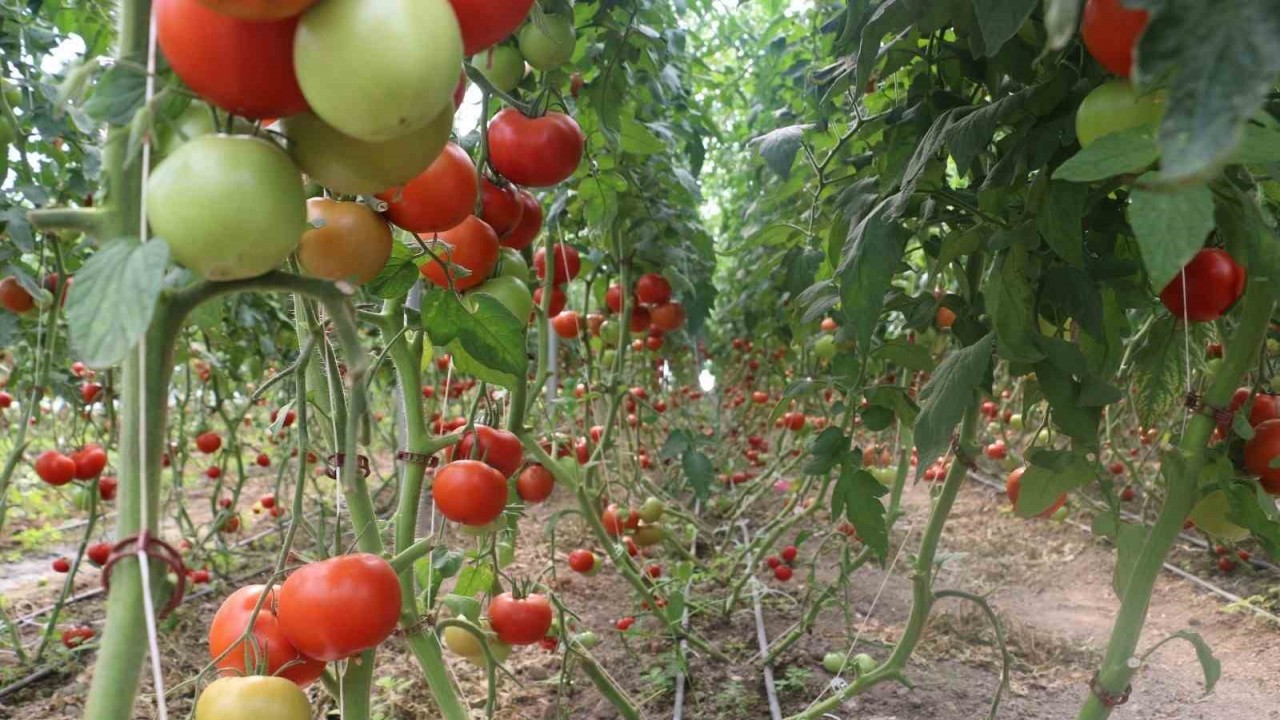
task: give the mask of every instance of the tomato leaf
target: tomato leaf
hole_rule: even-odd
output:
[[[1232,164],[1266,164],[1280,162],[1280,128],[1273,125],[1265,126],[1250,122],[1244,126],[1242,139],[1227,161]]]
[[[386,299],[403,297],[421,276],[414,258],[414,252],[401,241],[392,242],[392,253],[386,264],[377,276],[364,286],[374,296]]]
[[[988,281],[982,292],[998,341],[996,345],[997,351],[1002,357],[1014,362],[1034,363],[1044,358],[1044,354],[1037,345],[1035,339],[1035,298],[1029,279],[1030,269],[1027,262],[1025,248],[1018,246],[1001,254],[996,270],[990,274]]]
[[[817,382],[810,379],[803,379],[791,383],[786,388],[775,404],[769,416],[769,422],[773,421],[785,414],[790,405],[792,400],[816,391],[819,387]]]
[[[1104,135],[1060,165],[1052,174],[1052,179],[1073,182],[1091,182],[1125,174],[1138,173],[1151,166],[1160,155],[1151,128],[1141,127]]]
[[[1221,661],[1214,656],[1212,649],[1204,639],[1197,633],[1188,630],[1184,630],[1175,633],[1165,640],[1180,639],[1185,640],[1194,647],[1198,661],[1201,666],[1205,682],[1205,694],[1210,694],[1221,676],[1222,668]],[[1162,645],[1163,641],[1156,646]]]
[[[812,125],[792,125],[777,129],[753,139],[750,143],[759,146],[759,153],[771,170],[783,179],[789,178],[795,158],[801,147],[804,132],[812,127]]]
[[[685,476],[698,499],[705,500],[709,495],[714,468],[710,459],[703,453],[692,448],[687,448],[682,455],[682,469]]]
[[[1050,50],[1059,50],[1066,46],[1076,34],[1078,28],[1081,5],[1080,0],[1045,0],[1045,24],[1048,37],[1047,45]]]
[[[82,107],[86,115],[95,120],[117,126],[126,126],[132,121],[136,113],[144,104],[146,85],[146,74],[141,69],[128,64],[120,63],[108,68],[97,81],[92,93]]]
[[[802,472],[807,475],[824,475],[831,471],[843,458],[849,447],[849,438],[837,427],[827,427],[809,442],[809,458],[802,468]]]
[[[465,566],[460,573],[453,589],[453,594],[471,598],[477,594],[492,591],[494,584],[494,577],[492,566],[487,563],[478,563]]]
[[[1040,234],[1057,255],[1074,266],[1084,267],[1084,247],[1082,229],[1082,219],[1088,198],[1088,188],[1080,184],[1060,181],[1052,181],[1045,184],[1036,207],[1036,225]]]
[[[1203,185],[1193,185],[1160,192],[1136,187],[1131,191],[1128,218],[1139,245],[1152,288],[1158,292],[1175,279],[1178,273],[1204,245],[1205,239],[1214,227],[1214,202],[1209,188]]]
[[[978,342],[949,354],[937,368],[930,380],[920,392],[921,410],[914,426],[914,436],[918,451],[917,475],[921,476],[926,468],[950,446],[953,432],[966,410],[977,402],[977,390],[990,376],[995,335],[989,333]]]
[[[925,346],[895,340],[886,342],[871,353],[873,359],[882,360],[906,369],[927,372],[931,371],[934,366],[931,354]]]
[[[889,290],[895,269],[901,261],[907,237],[905,231],[888,216],[888,200],[879,205],[849,232],[838,269],[843,313],[849,324],[858,348],[868,348],[875,327],[881,316],[886,294]]]
[[[497,299],[482,294],[470,296],[466,299],[473,309],[469,309],[454,293],[443,290],[435,290],[423,296],[421,311],[422,321],[434,344],[449,348],[460,371],[506,387],[513,387],[517,376],[527,371],[528,359],[525,349],[524,324],[510,313]]]
[[[1038,6],[1041,0],[973,0],[973,5],[988,57],[993,55],[1011,38],[1015,35],[1034,9]]]
[[[1021,517],[1034,517],[1053,505],[1059,496],[1072,491],[1091,481],[1095,477],[1094,466],[1080,453],[1063,450],[1053,450],[1042,448],[1032,448],[1027,455],[1028,465],[1022,477],[1016,512]]]
[[[885,508],[880,498],[889,491],[861,466],[861,453],[852,450],[843,460],[840,474],[833,487],[831,501],[832,515],[838,517],[842,516],[853,525],[860,539],[883,561],[888,551],[888,534]]]
[[[909,396],[905,388],[894,385],[880,385],[872,388],[864,394],[871,405],[889,409],[902,423],[913,424],[919,413],[919,408]]]
[[[81,360],[89,367],[103,369],[119,363],[148,329],[161,290],[169,258],[168,245],[161,240],[155,239],[141,244],[128,240],[118,240],[107,244],[94,253],[76,275],[68,294],[67,316],[72,342]]]
[[[1058,359],[1050,352],[1047,360],[1035,364],[1035,370],[1040,383],[1040,389],[1049,403],[1054,425],[1070,437],[1087,446],[1097,445],[1097,426],[1101,419],[1101,409],[1097,407],[1084,407],[1081,402],[1081,384],[1074,379],[1071,373],[1062,368]]]

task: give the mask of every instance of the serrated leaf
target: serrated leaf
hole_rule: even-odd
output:
[[[1052,413],[1053,425],[1073,439],[1088,446],[1096,445],[1098,425],[1101,419],[1101,408],[1083,406],[1081,402],[1081,386],[1069,373],[1064,371],[1053,362],[1053,356],[1049,354],[1049,359],[1036,364],[1035,370],[1040,383],[1040,389],[1049,403]]]
[[[772,171],[784,179],[789,178],[795,158],[801,147],[804,132],[813,125],[799,124],[777,129],[753,139],[752,143],[758,145],[760,154]]]
[[[143,244],[125,240],[114,241],[96,251],[76,274],[75,281],[68,293],[67,315],[72,343],[80,360],[94,369],[105,369],[120,362],[148,329],[162,287],[169,258],[168,245],[158,238]]]
[[[1035,296],[1029,280],[1029,271],[1025,259],[1025,251],[1021,248],[1015,248],[1001,256],[998,267],[990,276],[982,292],[997,338],[996,351],[1006,359],[1014,362],[1035,363],[1045,357],[1035,342]]]
[[[838,270],[842,307],[858,348],[867,348],[882,313],[885,295],[890,289],[894,271],[900,261],[905,247],[907,235],[901,226],[888,217],[889,200],[880,204],[849,232]]]
[[[456,349],[454,361],[462,372],[479,376],[488,381],[511,387],[517,376],[527,371],[529,362],[525,346],[525,327],[523,321],[514,317],[497,299],[483,294],[468,295],[464,305],[454,293],[440,289],[423,295],[421,312],[423,324],[434,343]]]
[[[489,563],[478,563],[465,566],[460,573],[453,589],[454,594],[470,598],[475,595],[488,592],[492,589],[494,578],[492,567]]]
[[[680,456],[693,446],[693,440],[691,435],[688,431],[681,429],[675,429],[670,432],[659,453],[659,460],[669,460]]]
[[[1127,214],[1140,248],[1152,288],[1158,292],[1168,285],[1204,245],[1206,238],[1214,226],[1214,206],[1212,193],[1205,185],[1194,185],[1162,191],[1153,191],[1135,187],[1130,193],[1130,201]]]
[[[861,467],[860,454],[852,453],[851,458],[858,458],[858,463],[846,458],[842,464],[841,471],[832,491],[831,504],[833,516],[844,518],[853,525],[859,538],[883,561],[888,552],[888,535],[885,507],[880,499],[888,490],[867,471]]]
[[[386,264],[375,278],[365,285],[365,289],[377,297],[387,299],[404,297],[421,275],[414,259],[414,252],[403,243],[398,241],[393,242],[391,255]]]
[[[928,383],[920,392],[921,410],[914,427],[914,437],[918,451],[917,476],[922,475],[925,469],[950,446],[953,432],[966,410],[977,402],[976,392],[990,372],[995,337],[994,333],[989,333],[972,345],[953,352],[939,365]]]
[[[1102,136],[1067,160],[1054,171],[1052,179],[1074,182],[1090,182],[1127,174],[1136,174],[1145,170],[1155,162],[1159,154],[1151,128],[1144,127],[1130,129]]]
[[[666,151],[668,145],[644,124],[630,115],[624,115],[621,120],[620,145],[623,152],[642,155],[649,155]]]
[[[973,0],[974,10],[983,39],[987,57],[993,56],[1020,29],[1040,0]]]
[[[116,64],[106,70],[99,78],[91,94],[82,107],[83,111],[92,119],[116,126],[126,126],[132,121],[136,113],[144,104],[146,85],[146,74],[139,69],[125,64]]]
[[[897,341],[888,341],[870,354],[873,359],[882,360],[906,369],[927,372],[932,371],[934,365],[931,354],[927,348],[921,345]]]
[[[793,400],[815,391],[819,385],[814,381],[807,378],[790,383],[786,388],[775,404],[769,416],[769,421],[772,422],[783,415],[787,410]]]
[[[831,471],[843,458],[849,447],[849,439],[838,427],[827,427],[809,442],[808,457],[801,471],[807,475],[824,475]]]
[[[1242,140],[1229,156],[1228,163],[1235,164],[1267,164],[1280,162],[1280,127],[1259,125],[1254,123],[1249,123],[1244,126]]]
[[[909,425],[913,424],[919,413],[919,408],[910,397],[905,388],[895,385],[878,385],[868,390],[865,394],[868,402],[872,405],[888,408],[903,423]]]

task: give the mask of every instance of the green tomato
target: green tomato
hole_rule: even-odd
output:
[[[863,653],[859,653],[854,656],[852,661],[859,674],[865,674],[875,669],[876,665],[875,659],[870,655]]]
[[[466,294],[485,294],[497,300],[518,319],[523,322],[527,320],[532,312],[533,306],[532,297],[530,292],[523,282],[513,277],[496,277],[488,280]]]
[[[504,247],[500,251],[499,264],[496,275],[500,277],[514,277],[527,285],[530,280],[529,266],[519,251],[512,248]]]
[[[1222,358],[1214,358],[1206,361],[1206,371],[1211,375],[1216,375],[1221,369],[1223,362]]]
[[[517,48],[508,45],[491,47],[475,59],[473,64],[495,88],[505,93],[510,93],[516,89],[524,77],[525,71],[525,60]]]
[[[303,14],[294,37],[294,57],[297,80],[313,112],[342,133],[362,141],[377,143],[399,138],[436,122],[443,112],[453,110],[452,95],[458,83],[463,54],[461,32],[449,0],[325,0]]]
[[[1097,87],[1086,96],[1077,110],[1076,123],[1077,137],[1082,147],[1087,147],[1100,137],[1123,130],[1158,124],[1164,112],[1164,98],[1162,94],[1152,93],[1140,96],[1128,82],[1121,80],[1111,80]]]
[[[847,655],[842,652],[829,652],[824,655],[822,662],[823,668],[829,673],[834,674],[838,674],[846,667]]]
[[[1060,507],[1051,515],[1051,519],[1056,522],[1064,522],[1069,514],[1068,508],[1065,506]]]
[[[7,152],[8,146],[12,143],[15,138],[15,132],[8,122],[5,118],[0,118],[0,157],[7,158]]]
[[[872,475],[878,482],[887,487],[891,487],[896,480],[897,473],[897,469],[893,467],[873,467],[869,469]]]
[[[310,720],[311,708],[306,695],[295,683],[282,677],[253,676],[219,678],[205,688],[198,699],[195,711],[195,720],[247,720],[251,718],[270,718],[274,720]]]
[[[1022,415],[1016,413],[1010,416],[1008,423],[1011,429],[1018,430],[1022,430],[1024,427],[1024,420]]]
[[[605,349],[601,355],[601,363],[606,368],[612,368],[616,359],[616,351],[611,349]]]
[[[814,342],[814,352],[817,357],[823,360],[828,361],[832,360],[835,356],[837,352],[837,344],[834,336],[825,333]]]
[[[431,122],[403,136],[384,142],[367,142],[345,135],[312,113],[303,113],[285,119],[281,124],[289,141],[290,153],[301,169],[312,178],[337,193],[355,195],[378,193],[416,177],[438,157],[448,141],[453,121],[452,105]]]
[[[574,52],[576,37],[571,16],[546,13],[540,22],[531,19],[519,32],[518,38],[519,49],[529,64],[536,69],[545,71],[556,69],[570,60]]]
[[[7,80],[0,78],[0,92],[2,92],[8,105],[11,109],[18,108],[22,103],[22,98],[21,89]]]
[[[617,347],[620,341],[621,329],[619,323],[613,320],[606,320],[601,323],[599,336],[602,342],[605,346],[610,348]]]
[[[156,148],[160,156],[168,156],[191,139],[219,132],[210,106],[203,102],[192,101],[178,117],[169,122],[159,122],[156,132]],[[253,124],[247,120],[236,116],[233,122],[233,134],[253,134]]]
[[[585,648],[590,649],[598,645],[599,639],[595,632],[589,631],[583,631],[573,635],[573,641]]]
[[[1272,393],[1280,393],[1280,374],[1271,378],[1269,385]]]
[[[637,513],[641,519],[646,523],[656,523],[661,519],[665,512],[665,506],[663,502],[657,498],[650,496],[645,501]]]
[[[84,485],[77,485],[72,492],[72,501],[77,510],[84,512],[88,512],[93,505],[93,500],[90,489]]]
[[[308,224],[301,175],[288,157],[273,144],[263,139],[243,136],[207,135],[186,143],[157,166],[148,183],[148,218],[154,233],[168,244],[173,259],[208,280],[223,281],[256,277],[280,265],[292,253]]]
[[[1247,529],[1229,521],[1230,509],[1229,499],[1223,490],[1215,490],[1204,497],[1195,505],[1189,516],[1200,530],[1210,535],[1232,541],[1238,541],[1248,537],[1251,532]]]

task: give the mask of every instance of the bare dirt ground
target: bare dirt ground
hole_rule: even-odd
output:
[[[1074,718],[1105,643],[1118,605],[1110,586],[1113,551],[1070,524],[1021,520],[1001,510],[1006,503],[985,487],[971,484],[964,490],[944,536],[943,552],[949,553],[937,586],[985,595],[1001,618],[1014,661],[1011,685],[997,717],[1019,720],[1053,720]],[[1200,668],[1189,645],[1177,642],[1162,647],[1136,678],[1131,700],[1114,714],[1126,720],[1269,720],[1280,715],[1280,629],[1244,610],[1233,610],[1188,582],[1166,575],[1158,585],[1142,647],[1147,647],[1173,632],[1192,630],[1203,636],[1223,664],[1223,677],[1213,694],[1204,697]],[[915,689],[884,684],[849,702],[831,717],[847,720],[954,720],[985,717],[999,677],[999,657],[989,625],[970,604],[947,600],[939,603],[908,673]],[[613,628],[616,619],[635,613],[629,590],[616,574],[608,569],[593,578],[561,573],[557,589],[566,605],[580,614],[579,629],[594,629],[603,640],[594,652],[601,663],[644,708],[645,718],[672,717],[675,665],[668,643],[646,635],[657,620],[641,616],[636,625],[643,630],[625,643]],[[769,717],[749,604],[726,619],[706,606],[723,596],[724,589],[705,584],[694,587],[694,628],[736,661],[728,665],[692,655],[684,717],[700,720],[743,720]],[[534,646],[517,650],[508,665],[515,679],[502,680],[499,717],[505,720],[610,719],[618,716],[582,676],[560,677],[560,656]],[[820,615],[814,630],[790,649],[774,669],[783,713],[795,713],[826,691],[832,678],[820,666],[824,652],[848,649],[842,608],[833,605]],[[894,573],[864,567],[855,580],[852,611],[863,635],[857,649],[882,658],[906,621],[910,598],[905,553]],[[58,673],[0,701],[0,719],[49,720],[79,718],[90,674],[85,660],[68,658]],[[224,586],[182,607],[161,637],[168,686],[190,679],[208,659],[203,640],[209,619],[230,588]],[[379,659],[376,717],[386,720],[434,718],[421,678],[401,642],[393,638]],[[549,553],[543,523],[568,500],[555,498],[531,511],[523,529],[514,575],[545,568]],[[799,597],[806,571],[790,583],[764,582],[763,610],[770,638],[781,636],[799,616],[799,609],[782,592]],[[894,544],[909,554],[916,546],[927,508],[927,487],[911,489]],[[478,717],[483,715],[484,672],[452,657],[449,664]],[[1229,582],[1238,594],[1256,592],[1276,579],[1246,574]],[[560,563],[568,548],[591,545],[567,523],[558,533]],[[182,717],[190,708],[189,690],[170,702],[171,717]],[[75,615],[91,621],[101,606],[92,601],[74,606]],[[149,681],[137,717],[154,718]],[[265,566],[269,546],[258,551]]]

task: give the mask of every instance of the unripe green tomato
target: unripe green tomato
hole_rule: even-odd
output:
[[[637,546],[642,547],[650,547],[659,544],[662,540],[664,536],[664,531],[661,525],[652,525],[646,524],[637,528],[634,534],[634,541]]]
[[[1269,384],[1270,388],[1273,393],[1280,393],[1280,375],[1272,377]]]
[[[649,523],[656,523],[661,519],[665,512],[665,506],[663,502],[657,498],[650,496],[645,501],[637,513],[642,521]]]
[[[1083,100],[1077,110],[1076,119],[1076,131],[1081,147],[1087,147],[1100,137],[1128,129],[1158,124],[1164,113],[1164,97],[1162,93],[1149,93],[1141,96],[1126,80],[1111,80],[1094,89]]]
[[[621,328],[618,322],[611,320],[606,320],[601,323],[599,336],[605,347],[612,348],[617,347],[620,339],[620,334]],[[605,364],[612,364],[607,362]]]
[[[1222,358],[1214,358],[1206,361],[1206,371],[1211,375],[1216,375],[1221,369],[1223,362]]]
[[[491,278],[467,293],[467,295],[476,294],[487,295],[499,301],[512,315],[523,323],[528,319],[533,309],[532,295],[525,284],[516,278],[507,276]]]
[[[21,91],[19,87],[5,79],[0,79],[0,92],[3,92],[5,98],[7,103],[11,109],[19,107],[22,101]]]
[[[837,345],[834,336],[825,333],[814,342],[814,354],[822,360],[829,361],[833,359],[837,353]]]
[[[601,355],[601,362],[604,367],[609,368],[613,367],[616,359],[616,351],[611,349],[605,349]]]
[[[1024,427],[1024,420],[1022,415],[1016,413],[1010,416],[1009,423],[1010,428],[1016,430],[1022,430]]]
[[[846,665],[846,661],[847,657],[845,653],[832,651],[825,654],[822,661],[823,668],[829,673],[834,674],[840,673]]]
[[[530,274],[528,264],[520,252],[512,248],[503,247],[500,252],[499,263],[496,274],[500,277],[513,277],[528,285],[530,278]]]
[[[76,485],[72,493],[72,500],[75,507],[82,512],[88,512],[92,505],[92,498],[90,489],[83,485]]]
[[[518,33],[518,42],[520,51],[529,64],[536,69],[545,71],[556,69],[570,60],[573,55],[576,37],[571,16],[545,13],[540,22],[531,19]]]
[[[1052,520],[1056,522],[1064,522],[1067,517],[1069,512],[1067,506],[1064,505],[1056,510],[1051,517]]]
[[[889,487],[893,485],[896,480],[897,469],[893,467],[871,467],[870,472],[874,478],[884,486]]]
[[[599,639],[595,632],[589,631],[583,631],[573,635],[573,641],[585,648],[590,649],[598,645]]]
[[[859,674],[865,674],[875,669],[876,665],[875,659],[869,655],[864,653],[859,653],[853,657],[852,662],[857,669]]]
[[[505,93],[511,93],[519,85],[525,74],[525,61],[519,50],[509,45],[493,47],[479,55],[473,60],[473,64],[495,88]]]
[[[993,422],[989,422],[986,429],[987,433],[992,436],[999,436],[1001,429],[999,423]]]

